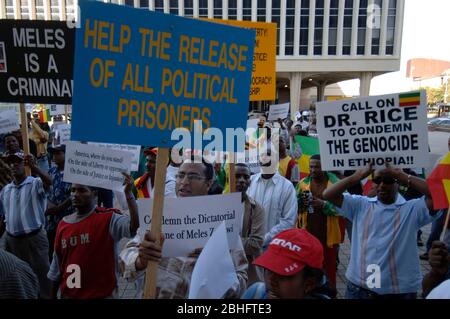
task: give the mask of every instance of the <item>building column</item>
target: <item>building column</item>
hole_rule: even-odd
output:
[[[317,85],[317,101],[323,101],[324,99],[324,95],[325,89],[328,83],[327,81],[319,81]]]
[[[373,73],[371,72],[362,72],[360,75],[360,96],[369,96],[370,92],[370,87],[371,81],[373,77]]]
[[[299,112],[300,106],[301,87],[302,81],[302,73],[300,72],[293,72],[291,73],[290,74],[290,105],[291,119],[295,120],[295,115],[298,110]]]

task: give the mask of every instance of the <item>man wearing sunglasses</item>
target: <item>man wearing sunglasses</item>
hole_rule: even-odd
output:
[[[433,210],[432,198],[426,182],[421,178],[405,174],[402,170],[394,168],[388,165],[384,169],[373,172],[372,164],[341,180],[324,191],[323,197],[339,208],[339,214],[349,219],[353,223],[350,261],[346,274],[348,281],[347,285],[346,298],[355,299],[389,298],[406,299],[414,299],[421,284],[421,276],[416,239],[418,229],[431,222],[436,214]],[[344,194],[345,190],[359,182],[373,173],[373,182],[375,186],[376,196],[371,198],[364,196]],[[424,195],[420,198],[407,201],[398,193],[399,183],[417,191]]]

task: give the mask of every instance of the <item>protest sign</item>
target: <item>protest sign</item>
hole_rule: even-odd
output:
[[[247,120],[247,124],[246,128],[249,129],[254,128],[255,130],[258,126],[259,119],[249,119]]]
[[[55,135],[57,142],[56,144],[66,144],[69,140],[70,142],[71,129],[71,125],[69,124],[60,124],[56,126],[55,130],[56,134]]]
[[[254,30],[256,31],[255,47],[253,61],[253,69],[250,96],[250,101],[275,100],[276,86],[276,50],[277,24],[273,23],[246,21],[230,20],[208,19],[210,21],[221,23]]]
[[[106,4],[93,1],[82,1],[80,5],[80,26],[76,32],[74,82],[77,88],[73,96],[72,139],[111,143],[145,145],[168,148],[175,145],[179,137],[172,139],[172,131],[176,128],[184,128],[193,133],[195,120],[201,120],[205,129],[213,127],[225,132],[227,128],[240,128],[245,129],[248,107],[254,45],[255,31],[238,28],[156,12]],[[86,125],[84,120],[87,113],[93,125]],[[233,37],[223,37],[231,32]]]
[[[56,103],[71,103],[72,89],[74,30],[67,27],[66,22],[60,21],[1,20],[0,21],[0,89],[2,93],[0,99],[3,102]]]
[[[64,182],[81,184],[113,190],[122,191],[124,178],[122,172],[129,173],[129,169],[132,155],[128,152],[97,147],[76,142],[71,141],[66,144],[66,151],[64,173]]]
[[[319,139],[322,169],[327,170],[352,170],[366,166],[371,161],[375,168],[385,167],[386,162],[398,168],[428,167],[429,163],[426,102],[425,91],[410,92],[357,98],[349,100],[342,100],[317,103],[317,127]]]
[[[282,104],[275,104],[270,106],[269,114],[268,117],[268,121],[277,121],[279,118],[284,119],[288,116],[289,110],[289,103],[286,103]]]
[[[229,288],[238,280],[228,244],[226,226],[222,221],[218,227],[217,227],[200,254],[192,272],[191,281],[189,288],[189,299],[217,299],[222,298]]]
[[[19,129],[19,125],[17,113],[15,110],[8,110],[4,111],[0,111],[0,134],[11,132],[15,130]]]
[[[133,171],[137,171],[139,170],[139,166],[140,152],[141,146],[135,145],[112,144],[104,143],[100,143],[88,142],[88,144],[103,148],[119,150],[130,152],[132,156],[130,170]]]
[[[234,249],[237,247],[242,227],[244,209],[240,193],[233,193],[224,195],[209,195],[206,201],[204,196],[171,198],[166,198],[164,202],[164,207],[162,223],[162,232],[165,237],[163,248],[163,256],[168,257],[175,257],[186,256],[194,250],[194,249],[204,247],[206,243],[213,233],[214,229],[219,226],[222,221],[225,221],[230,248]],[[141,199],[137,201],[139,210],[140,226],[140,237],[147,230],[152,219],[152,200],[148,199]]]
[[[52,116],[61,115],[65,115],[66,111],[65,109],[65,105],[59,105],[53,104],[49,106],[50,114]]]

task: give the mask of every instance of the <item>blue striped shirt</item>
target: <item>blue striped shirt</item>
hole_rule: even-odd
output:
[[[341,215],[353,222],[352,230],[351,255],[346,275],[347,279],[354,284],[379,294],[386,294],[415,293],[420,289],[422,278],[418,250],[416,241],[418,229],[433,221],[437,216],[430,216],[424,197],[407,201],[398,193],[395,203],[388,205],[383,205],[376,197],[370,198],[364,196],[344,194],[343,206],[339,211]],[[378,286],[375,279],[378,266],[380,280]]]
[[[8,233],[16,236],[29,233],[45,225],[45,212],[47,204],[47,199],[42,180],[41,179],[28,176],[20,185],[17,185],[13,182],[5,186],[0,193],[0,215],[5,215],[6,229]]]

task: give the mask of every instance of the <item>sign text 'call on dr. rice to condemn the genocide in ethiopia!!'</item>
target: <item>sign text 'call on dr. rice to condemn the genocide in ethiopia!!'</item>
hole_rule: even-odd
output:
[[[193,132],[195,120],[201,120],[205,128],[216,127],[224,131],[226,127],[244,127],[248,108],[255,32],[214,23],[166,15],[156,12],[120,8],[120,15],[114,5],[102,10],[96,10],[97,3],[83,3],[80,27],[77,31],[75,53],[74,82],[77,88],[74,93],[72,138],[78,140],[87,139],[102,142],[126,143],[132,140],[134,144],[174,146],[170,138],[172,130],[181,127]],[[82,118],[83,112],[89,113],[91,120],[101,126],[87,127],[76,120]],[[234,37],[222,37],[232,30]]]
[[[323,169],[354,169],[365,166],[371,161],[377,167],[382,167],[389,163],[397,167],[409,168],[427,167],[429,163],[428,154],[428,138],[426,125],[426,97],[424,91],[416,91],[389,95],[364,97],[345,101],[320,102],[317,106],[317,126],[318,130]]]

